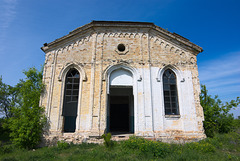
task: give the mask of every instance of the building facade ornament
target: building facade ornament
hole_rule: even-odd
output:
[[[203,128],[203,110],[199,102],[200,86],[198,78],[197,60],[196,56],[203,51],[202,48],[194,44],[187,39],[175,33],[172,33],[152,23],[144,22],[93,21],[72,31],[68,34],[50,43],[45,43],[41,49],[46,53],[44,66],[43,81],[46,87],[43,95],[42,93],[40,104],[45,107],[48,120],[50,124],[48,131],[48,135],[44,136],[47,145],[57,140],[65,140],[76,143],[80,143],[85,140],[100,142],[96,139],[104,133],[109,132],[113,134],[114,139],[119,139],[116,134],[120,134],[127,139],[129,133],[147,138],[151,138],[164,141],[181,141],[200,140],[206,137]]]

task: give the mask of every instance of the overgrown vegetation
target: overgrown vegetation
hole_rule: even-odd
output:
[[[42,130],[46,123],[46,119],[44,113],[44,109],[41,107],[39,107],[40,96],[43,89],[42,78],[42,72],[37,71],[36,68],[31,68],[27,71],[23,71],[27,78],[25,80],[21,80],[16,86],[12,87],[3,83],[1,78],[0,80],[1,90],[0,88],[1,94],[1,108],[4,114],[5,114],[5,118],[0,121],[5,130],[4,133],[8,132],[9,135],[13,144],[18,147],[21,148],[31,149],[36,147],[39,143],[42,134]],[[5,93],[1,92],[6,89]]]
[[[113,147],[114,143],[111,139],[111,133],[106,133],[108,134],[103,134],[102,137],[104,139],[104,143],[105,147],[109,148]]]
[[[133,136],[128,140],[120,142],[112,142],[110,133],[103,135],[104,145],[90,144],[85,143],[78,145],[71,144],[61,141],[57,142],[57,146],[53,147],[46,147],[35,150],[41,138],[43,128],[46,124],[46,119],[44,115],[44,109],[38,105],[41,93],[44,87],[42,83],[42,72],[37,71],[34,67],[24,72],[26,79],[19,82],[16,86],[12,87],[3,83],[0,76],[0,114],[5,117],[0,118],[0,160],[172,160],[240,160],[240,119],[234,119],[232,114],[228,114],[230,110],[240,104],[240,98],[224,103],[216,96],[213,98],[207,93],[206,86],[202,85],[200,99],[204,112],[205,119],[204,124],[204,128],[208,138],[199,142],[188,143],[184,144],[171,144],[143,139]]]
[[[189,161],[196,160],[240,160],[240,134],[236,132],[232,132],[227,134],[217,134],[212,138],[208,138],[199,142],[188,143],[184,144],[171,144],[148,140],[141,138],[136,137],[132,136],[129,140],[118,142],[114,142],[114,145],[111,150],[103,144],[89,144],[85,143],[77,145],[65,143],[66,142],[58,142],[57,146],[51,147],[47,147],[34,150],[26,150],[14,149],[14,147],[7,147],[1,148],[0,153],[0,160],[37,160],[41,161],[44,160],[164,160],[168,161],[181,160]]]
[[[201,85],[201,89],[200,102],[203,108],[204,112],[204,119],[205,117],[204,126],[205,132],[208,137],[212,137],[217,133],[227,133],[235,130],[239,128],[240,126],[240,120],[236,119],[234,119],[233,114],[228,113],[232,108],[236,107],[240,104],[240,100],[237,96],[236,100],[232,100],[228,102],[223,103],[216,95],[214,98],[210,95],[209,95],[205,85]]]
[[[57,148],[61,150],[66,149],[68,149],[70,146],[70,144],[66,142],[62,141],[58,141],[57,144]]]

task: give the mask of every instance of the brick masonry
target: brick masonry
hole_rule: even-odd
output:
[[[59,140],[63,140],[76,143],[86,142],[101,142],[101,140],[95,139],[106,131],[107,123],[107,109],[109,85],[109,77],[113,71],[124,69],[132,74],[133,84],[134,106],[134,135],[165,141],[194,141],[202,139],[206,137],[204,133],[203,126],[204,114],[199,100],[200,88],[197,64],[197,56],[199,52],[202,52],[202,48],[192,43],[187,39],[158,27],[152,23],[132,22],[94,21],[74,30],[67,35],[50,43],[43,46],[42,49],[45,53],[45,60],[43,77],[43,81],[45,85],[45,92],[42,94],[40,104],[45,107],[50,126],[45,130],[46,134],[44,136],[45,144],[51,144]],[[66,74],[70,68],[76,68],[80,74],[80,87],[77,118],[76,125],[76,132],[68,134],[63,133],[63,118],[62,113],[64,92],[65,78]],[[162,79],[163,72],[169,68],[177,75],[177,85],[180,115],[174,116],[164,115],[164,109]],[[122,52],[117,49],[118,44],[124,44],[126,49]]]

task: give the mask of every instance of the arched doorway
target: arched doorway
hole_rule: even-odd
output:
[[[110,73],[109,80],[109,89],[108,100],[107,121],[107,131],[113,133],[111,134],[115,134],[134,133],[134,106],[133,85],[133,76],[131,72],[125,69],[120,68],[115,70]]]

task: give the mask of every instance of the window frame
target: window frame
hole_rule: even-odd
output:
[[[176,73],[173,69],[169,68],[165,68],[167,69],[163,70],[161,77],[162,81],[162,87],[163,101],[164,113],[165,117],[174,118],[179,118],[180,116],[180,111],[179,100],[178,83],[178,77]],[[165,101],[166,103],[165,97],[166,95],[165,94],[164,85],[165,81],[164,83],[164,78],[165,72],[169,71],[167,70],[171,71],[175,78],[175,84],[172,85],[176,85],[175,86],[175,88],[174,92],[175,90],[176,108],[176,114],[175,114],[172,112],[173,110],[172,106],[173,102],[171,102],[171,94],[170,94],[169,95],[170,101],[169,99],[171,113],[167,114],[166,113],[166,106]],[[168,81],[167,85],[170,85],[172,84],[170,83],[169,84],[170,79],[168,77]],[[170,86],[169,86],[169,90],[165,90],[168,91],[169,93],[171,93],[171,91]]]
[[[81,81],[80,72],[75,68],[70,68],[66,73],[64,81],[64,86],[63,101],[63,105],[61,113],[62,113],[63,121],[62,131],[65,133],[73,132],[72,133],[76,132],[77,126],[78,109],[80,93],[79,94],[80,89],[80,85]],[[67,104],[71,104],[69,103],[76,103],[76,113],[72,116],[65,114],[67,113],[65,108],[67,108]],[[66,118],[69,118],[69,122],[72,119],[76,120],[75,121],[74,126],[74,130],[70,131],[65,131]],[[74,95],[74,91],[77,91],[77,95],[76,95]],[[70,100],[68,101],[67,102],[67,97],[70,97]],[[78,86],[76,90],[74,87],[76,85]],[[75,71],[76,72],[75,74],[71,73]],[[70,91],[70,94],[67,93],[67,91]],[[76,101],[74,98],[77,96],[77,97]],[[74,76],[78,75],[77,76],[77,77]],[[69,76],[70,75],[72,76]],[[72,81],[69,81],[70,80]],[[70,87],[72,88],[69,88]]]
[[[57,121],[56,130],[59,132],[64,133],[63,128],[63,124],[64,120],[62,115],[63,105],[64,96],[65,84],[65,79],[68,72],[71,68],[75,68],[80,74],[80,78],[79,91],[78,105],[76,123],[76,128],[75,133],[81,129],[79,128],[85,128],[83,124],[81,125],[80,121],[81,119],[81,110],[82,104],[81,106],[82,98],[82,90],[83,82],[86,81],[87,81],[87,76],[85,70],[81,65],[81,63],[78,63],[74,61],[71,61],[62,66],[58,75],[58,82],[61,89],[61,92],[59,100],[60,100],[58,113],[58,117]]]

